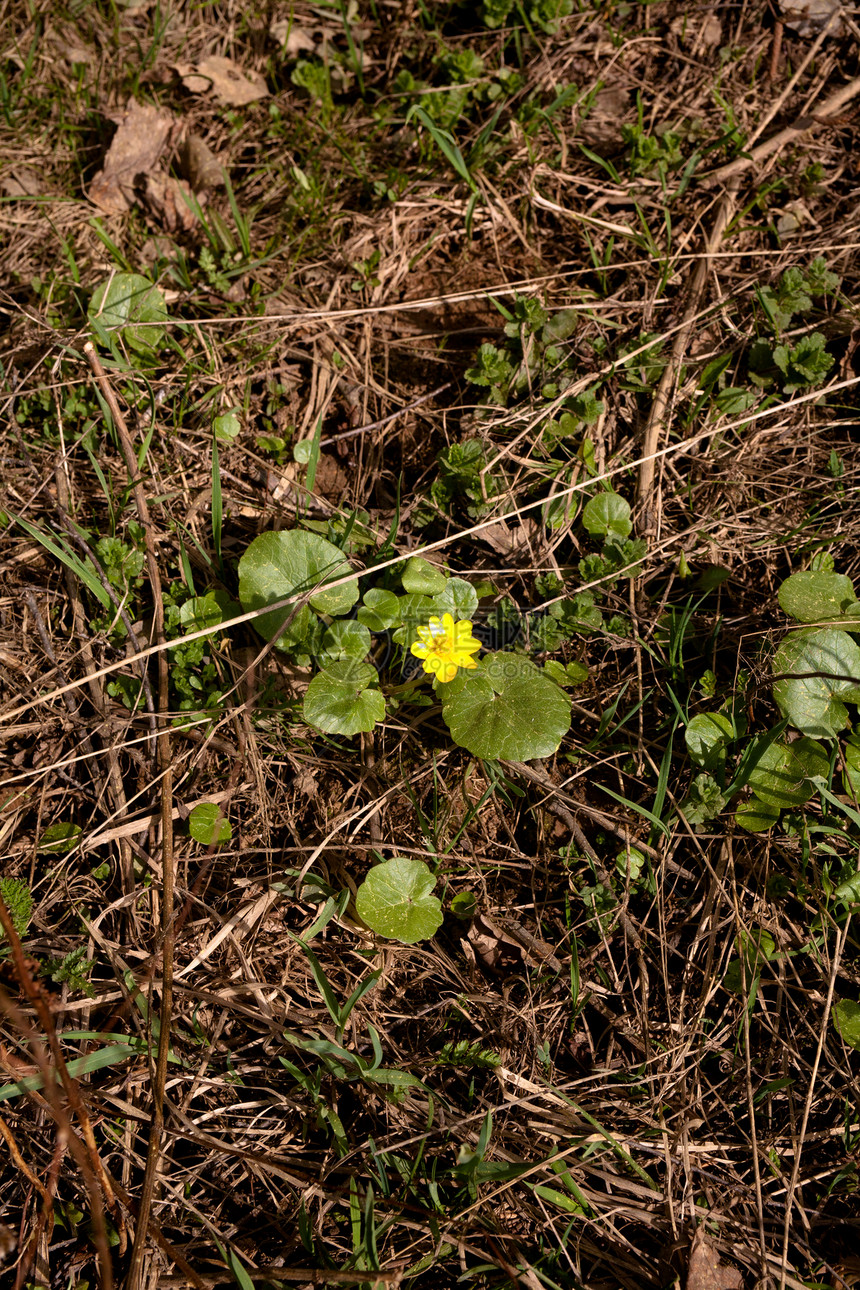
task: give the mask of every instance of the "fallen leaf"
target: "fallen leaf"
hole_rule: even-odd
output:
[[[7,197],[19,197],[45,195],[45,181],[34,171],[26,167],[19,167],[9,171],[0,184],[0,188]]]
[[[183,195],[191,196],[190,188],[185,181],[171,177],[161,172],[155,172],[145,176],[141,193],[141,203],[156,222],[169,233],[187,233],[192,231],[197,223],[197,215]]]
[[[269,92],[264,76],[253,70],[247,72],[230,59],[214,55],[194,65],[178,64],[176,70],[182,78],[183,85],[190,93],[204,93],[211,90],[217,99],[231,106],[242,106],[268,96]]]
[[[743,1286],[743,1278],[738,1269],[721,1263],[718,1251],[700,1228],[694,1238],[689,1258],[686,1290],[740,1290]]]
[[[289,58],[294,57],[304,52],[316,52],[316,43],[308,32],[289,19],[279,19],[271,23],[270,30],[270,35],[281,47],[281,54]]]
[[[88,198],[108,214],[121,214],[130,209],[135,200],[135,184],[154,169],[168,142],[174,123],[173,114],[150,105],[142,105],[132,100],[118,120],[118,128],[105,158],[103,169],[97,173],[89,187]]]
[[[187,135],[180,149],[180,162],[184,175],[195,193],[224,186],[224,176],[222,168],[216,156],[201,137],[195,135]]]
[[[512,527],[503,519],[494,522],[482,528],[479,536],[485,542],[498,554],[508,558],[520,555],[531,555],[535,543],[540,540],[541,526],[531,517],[523,517],[518,527]]]
[[[841,0],[781,0],[779,5],[787,27],[802,37],[816,36],[825,28],[833,17],[827,32],[831,36],[838,36],[843,28],[843,18],[836,16],[842,8]]]

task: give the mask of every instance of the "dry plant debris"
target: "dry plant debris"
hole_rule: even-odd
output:
[[[0,1264],[5,1284],[30,1287],[380,1286],[624,1290],[834,1287],[855,1283],[860,1120],[860,843],[858,417],[857,24],[848,8],[810,6],[491,0],[468,4],[67,5],[37,0],[3,8],[0,336]],[[409,646],[444,615],[473,626],[476,664],[434,688]]]

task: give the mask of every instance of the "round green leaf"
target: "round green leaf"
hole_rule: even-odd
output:
[[[68,822],[58,822],[47,827],[42,834],[38,846],[38,851],[58,854],[67,853],[75,848],[82,832],[81,826]]]
[[[461,671],[452,682],[437,686],[443,705],[443,716],[456,743],[478,757],[511,759],[521,761],[550,755],[556,751],[570,726],[570,704],[562,690],[529,660],[512,653],[493,653],[483,656],[475,670]]]
[[[285,598],[310,592],[309,603],[317,611],[331,615],[347,614],[358,598],[358,589],[355,581],[330,589],[320,585],[346,576],[352,571],[341,550],[317,534],[293,530],[262,534],[253,540],[239,562],[239,597],[245,612],[257,610]],[[295,606],[286,607],[264,614],[255,620],[256,628],[264,638],[270,639],[281,631]],[[278,647],[288,650],[307,635],[310,617],[307,605],[297,612],[285,635],[278,640]]]
[[[230,409],[225,413],[214,418],[213,423],[213,429],[216,439],[225,442],[231,442],[238,436],[241,430],[241,423],[238,413],[240,409]]]
[[[736,813],[735,818],[739,826],[750,832],[764,832],[771,828],[777,821],[780,813],[778,808],[753,797],[750,801],[739,807]]]
[[[408,560],[401,576],[402,584],[406,593],[432,596],[437,595],[444,590],[448,580],[445,574],[425,560],[419,557],[413,557]]]
[[[815,790],[808,780],[805,766],[800,758],[796,756],[792,745],[776,742],[767,746],[749,776],[748,783],[756,796],[766,805],[778,811],[803,804],[809,800]],[[825,754],[825,763],[829,764]]]
[[[793,574],[781,583],[778,593],[779,605],[787,615],[803,623],[811,623],[840,617],[850,610],[850,606],[857,601],[851,579],[844,575],[823,571],[804,571]]]
[[[400,620],[400,598],[390,591],[371,588],[363,595],[363,603],[357,611],[358,621],[365,625],[371,632],[381,632],[390,628]]]
[[[471,621],[478,607],[478,598],[473,586],[464,580],[457,577],[448,579],[445,587],[441,593],[434,597],[434,609],[440,616],[444,613],[450,613],[455,621],[467,620]]]
[[[617,493],[603,492],[589,500],[583,511],[582,520],[585,529],[593,536],[612,537],[622,539],[628,537],[632,529],[630,505]]]
[[[367,663],[347,659],[329,664],[310,682],[303,704],[303,714],[306,722],[322,731],[351,737],[360,732],[369,732],[385,715],[385,701],[379,690],[369,688],[378,678],[375,668]]]
[[[845,999],[837,1001],[834,1005],[831,1014],[836,1029],[845,1043],[856,1051],[860,1051],[860,1003]]]
[[[803,733],[815,737],[833,737],[849,723],[848,712],[843,701],[860,702],[860,648],[849,634],[837,629],[800,630],[785,638],[773,658],[772,666],[774,674],[781,678],[774,682],[774,696],[782,714]]]
[[[364,660],[371,647],[371,634],[367,627],[352,619],[334,621],[325,632],[322,644],[324,653],[334,659],[355,658]]]
[[[191,837],[201,844],[207,846],[226,843],[232,836],[232,825],[221,813],[217,803],[202,803],[193,808],[188,819],[188,826]]]
[[[467,921],[472,919],[477,909],[477,901],[475,895],[471,892],[465,891],[456,894],[451,901],[451,912],[459,919]]]
[[[356,898],[356,910],[363,922],[377,934],[409,944],[431,938],[442,924],[443,918],[441,902],[432,893],[436,881],[427,866],[419,861],[398,857],[373,867],[358,890]]]
[[[700,714],[692,718],[685,730],[685,743],[692,762],[706,771],[716,769],[724,763],[727,745],[735,739],[734,725],[726,714],[717,712]]]
[[[129,348],[140,354],[148,356],[161,345],[164,334],[164,325],[169,319],[162,291],[145,277],[135,274],[115,274],[100,285],[91,298],[88,315],[91,324],[108,330],[122,329],[123,339]]]

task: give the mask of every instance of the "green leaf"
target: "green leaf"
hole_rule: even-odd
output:
[[[372,644],[370,630],[361,623],[351,619],[335,620],[325,632],[322,643],[323,650],[331,659],[344,659],[349,658],[364,659],[369,652]]]
[[[14,928],[20,939],[24,936],[30,921],[34,904],[31,890],[25,882],[11,877],[0,878],[0,893],[6,906]],[[0,927],[0,941],[5,940],[4,930]]]
[[[253,540],[239,562],[239,597],[245,612],[257,610],[285,598],[310,592],[309,603],[317,611],[331,615],[347,614],[358,598],[358,589],[355,581],[330,589],[320,585],[347,576],[351,570],[340,549],[317,534],[293,530],[263,534]],[[307,636],[311,615],[306,605],[295,614],[288,630],[277,642],[279,648],[288,650]],[[288,606],[261,616],[255,620],[256,629],[266,640],[278,635],[296,606]]]
[[[467,620],[471,621],[478,607],[478,597],[472,585],[459,577],[454,577],[447,580],[445,587],[439,594],[434,597],[434,608],[440,616],[446,612],[451,614],[455,621]]]
[[[837,1001],[833,1007],[831,1016],[836,1029],[845,1043],[856,1051],[860,1051],[860,1003],[845,999]]]
[[[448,580],[445,574],[425,560],[419,557],[411,557],[401,575],[401,580],[405,591],[410,594],[436,596],[445,590]]]
[[[779,808],[763,802],[754,796],[750,801],[739,807],[735,815],[735,819],[738,825],[749,832],[764,832],[771,828],[777,821],[779,817]]]
[[[369,732],[385,715],[385,701],[379,690],[370,686],[378,680],[377,672],[371,664],[349,659],[328,664],[310,683],[303,704],[303,715],[307,723],[325,732],[351,737],[360,732]]]
[[[727,745],[736,738],[733,723],[723,712],[699,714],[691,719],[685,730],[685,742],[690,758],[696,766],[709,771],[721,767],[725,761]]]
[[[67,822],[58,822],[47,827],[42,834],[38,846],[38,851],[59,854],[66,853],[74,849],[77,844],[82,832],[81,826]]]
[[[777,811],[801,805],[808,801],[814,794],[814,786],[809,783],[804,762],[795,754],[793,745],[777,742],[773,742],[766,746],[756,764],[749,773],[748,784],[758,799],[767,806]],[[830,761],[822,749],[825,771]]]
[[[588,666],[580,661],[572,661],[565,666],[556,660],[548,659],[544,665],[544,673],[560,687],[569,687],[581,684],[588,679]]]
[[[779,605],[787,615],[803,623],[811,623],[839,617],[850,611],[850,606],[858,602],[850,577],[832,572],[818,571],[804,571],[793,574],[781,583],[778,593]]]
[[[790,348],[783,345],[776,346],[773,351],[773,361],[786,378],[784,390],[787,394],[803,388],[816,385],[823,380],[835,361],[834,357],[825,350],[825,337],[819,332],[801,338],[796,346]]]
[[[848,725],[849,715],[843,699],[852,702],[860,701],[860,648],[848,633],[835,629],[807,630],[792,633],[783,640],[772,661],[773,672],[779,679],[774,682],[774,697],[783,715],[803,733],[815,737],[832,738]]]
[[[400,598],[390,591],[371,588],[363,595],[363,604],[357,609],[357,619],[372,632],[382,632],[394,626],[400,619]]]
[[[130,349],[143,356],[151,357],[162,343],[164,335],[164,325],[169,319],[162,291],[146,278],[136,274],[114,274],[97,288],[90,301],[87,317],[95,329],[121,329],[123,340]]]
[[[232,836],[232,827],[229,821],[221,814],[219,806],[214,803],[202,803],[193,808],[188,818],[188,826],[191,837],[204,846],[219,845],[229,841]]]
[[[625,499],[615,493],[603,492],[592,498],[585,506],[582,516],[583,525],[592,536],[612,536],[623,540],[628,537],[632,529],[630,506]]]
[[[361,920],[377,934],[409,944],[431,938],[442,924],[443,916],[441,903],[432,893],[436,880],[425,863],[396,856],[373,868],[359,888],[356,897],[356,910]]]
[[[443,716],[456,743],[478,757],[523,760],[550,755],[557,750],[570,725],[570,703],[560,688],[529,660],[513,653],[491,653],[484,656],[474,670],[460,672],[453,681],[437,686],[443,705]]]
[[[239,434],[241,430],[241,422],[238,415],[239,409],[233,408],[213,419],[213,431],[216,439],[223,442],[232,442]]]

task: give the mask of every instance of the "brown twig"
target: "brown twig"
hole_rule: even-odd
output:
[[[173,814],[172,754],[167,716],[169,683],[162,589],[154,529],[133,443],[115,394],[91,342],[84,344],[84,351],[102,395],[110,411],[120,444],[140,521],[144,530],[147,565],[153,595],[156,641],[162,648],[159,656],[157,767],[161,778],[162,881],[161,888],[162,980],[159,1039],[152,1089],[153,1114],[138,1216],[127,1279],[128,1290],[137,1290],[140,1282],[163,1134],[164,1114],[164,1095],[169,1055],[173,993],[175,864],[173,840]]]

